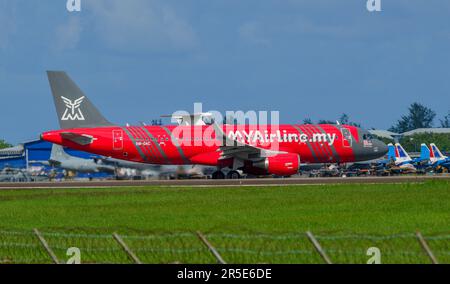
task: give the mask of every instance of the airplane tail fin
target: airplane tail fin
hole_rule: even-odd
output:
[[[391,143],[389,143],[388,146],[388,153],[387,160],[392,161],[390,160],[394,160],[394,162],[396,158],[395,151],[395,146]]]
[[[63,147],[57,144],[53,144],[52,147],[50,159],[51,161],[55,161],[59,162],[66,159],[70,158],[70,156],[65,152]]]
[[[83,128],[109,126],[113,125],[112,123],[105,119],[95,106],[91,102],[89,99],[71,79],[65,72],[59,71],[47,71],[48,78],[50,85],[60,125],[61,129]]]
[[[430,150],[426,144],[424,143],[421,144],[420,159],[423,160],[429,160],[431,156],[430,154]]]
[[[434,157],[435,158],[439,160],[441,159],[445,159],[446,157],[446,156],[442,154],[438,147],[433,143],[431,143],[430,146],[432,154]]]
[[[412,160],[408,153],[407,153],[401,145],[402,144],[396,143],[395,146],[395,155],[397,160],[400,161],[404,162],[406,161],[410,161]]]

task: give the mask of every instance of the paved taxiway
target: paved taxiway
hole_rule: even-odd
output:
[[[55,188],[91,188],[114,187],[129,187],[152,186],[199,186],[203,187],[226,186],[278,186],[283,185],[338,184],[359,184],[363,183],[368,184],[398,183],[413,182],[423,182],[429,180],[446,180],[450,181],[450,174],[443,176],[407,176],[385,177],[371,177],[331,178],[269,178],[251,179],[229,180],[213,180],[209,179],[187,180],[158,180],[136,181],[76,181],[54,182],[17,183],[0,183],[0,189]]]

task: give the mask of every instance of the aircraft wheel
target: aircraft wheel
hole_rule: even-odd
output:
[[[221,171],[217,171],[212,174],[212,179],[224,179],[225,177],[224,173]]]
[[[241,176],[240,176],[239,172],[235,171],[231,171],[227,174],[227,178],[230,179],[240,179]]]

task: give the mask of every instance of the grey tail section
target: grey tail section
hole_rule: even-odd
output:
[[[70,155],[69,155],[65,152],[63,147],[59,145],[53,143],[51,153],[50,160],[55,161],[62,161],[70,158]]]
[[[114,125],[102,116],[97,108],[93,105],[89,99],[64,71],[47,71],[48,78],[50,85],[57,113],[59,122],[61,129],[84,128],[111,126]]]

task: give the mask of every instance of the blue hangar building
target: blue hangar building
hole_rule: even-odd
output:
[[[15,168],[20,169],[25,169],[32,165],[39,164],[39,161],[48,161],[50,158],[52,146],[53,144],[49,142],[40,140],[33,140],[35,141],[26,142],[14,147],[0,150],[0,169],[7,167]],[[74,150],[66,148],[65,151],[70,155],[86,159],[94,157],[92,154],[84,152]]]
[[[0,171],[5,168],[26,169],[32,166],[40,166],[42,161],[48,161],[50,158],[52,147],[53,144],[49,142],[40,140],[35,140],[20,144],[14,147],[3,149],[0,150]],[[69,155],[86,159],[91,159],[99,156],[84,152],[75,150],[67,148],[64,149]]]

